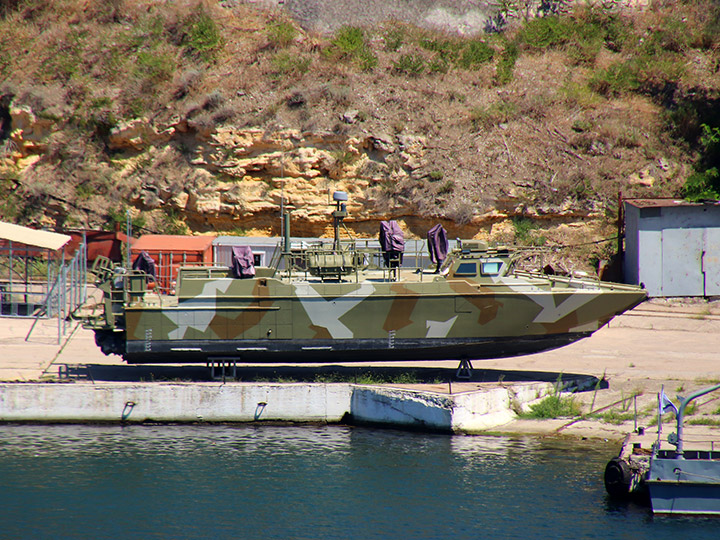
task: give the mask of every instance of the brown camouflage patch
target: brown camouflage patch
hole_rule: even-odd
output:
[[[312,339],[333,339],[330,333],[326,327],[319,326],[311,324],[308,328],[315,333]]]
[[[480,293],[488,293],[492,292],[488,288],[475,286],[464,280],[449,280],[448,284],[452,290],[460,295],[465,300],[477,308],[479,312],[478,319],[478,324],[483,325],[495,320],[499,311],[503,307],[504,303],[497,300],[497,293],[491,294],[477,294]]]
[[[387,332],[394,330],[399,330],[413,323],[410,317],[418,301],[417,294],[401,284],[393,284],[390,289],[396,296],[393,300],[387,317],[382,328]]]

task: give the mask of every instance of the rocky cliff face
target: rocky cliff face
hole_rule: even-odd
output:
[[[531,215],[560,223],[583,222],[582,229],[597,228],[602,217],[602,208],[583,210],[568,202],[560,206],[527,207],[518,203],[522,186],[516,186],[489,211],[472,210],[464,223],[418,215],[417,205],[407,197],[386,195],[388,185],[419,178],[427,167],[427,140],[423,135],[401,134],[367,134],[363,136],[345,136],[330,132],[313,133],[290,129],[263,130],[255,128],[207,127],[183,120],[156,126],[145,117],[118,125],[107,135],[108,147],[113,156],[111,169],[112,183],[119,186],[137,213],[176,213],[183,216],[191,231],[269,235],[279,234],[281,206],[292,211],[294,234],[300,236],[323,236],[331,233],[329,214],[333,190],[345,191],[349,194],[347,226],[356,234],[367,237],[376,235],[379,221],[393,219],[400,221],[410,236],[421,236],[437,221],[442,221],[452,236],[467,238],[508,238],[514,234],[510,219],[518,214]],[[37,117],[28,107],[12,107],[12,149],[3,164],[26,172],[48,154],[49,141],[63,128],[57,120]],[[355,113],[351,110],[344,119],[350,123]],[[649,173],[637,181],[649,181]]]

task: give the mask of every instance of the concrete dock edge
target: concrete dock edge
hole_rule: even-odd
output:
[[[135,423],[154,422],[166,423],[201,422],[270,422],[329,423],[352,422],[458,433],[476,433],[507,423],[515,417],[514,410],[552,391],[553,385],[549,383],[534,383],[493,388],[455,394],[444,394],[414,389],[335,383],[131,383],[102,383],[75,382],[71,383],[0,383],[0,422],[92,423],[97,422]]]

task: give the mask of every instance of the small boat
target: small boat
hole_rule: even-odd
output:
[[[347,214],[345,192],[335,192],[334,240],[294,248],[289,241],[290,220],[285,214],[285,239],[268,267],[252,267],[252,253],[240,253],[236,266],[191,266],[180,268],[174,290],[153,289],[148,271],[119,269],[101,258],[93,269],[98,287],[104,292],[102,311],[84,322],[95,332],[96,343],[105,354],[121,354],[128,363],[247,362],[335,362],[458,359],[462,362],[527,354],[564,346],[591,335],[614,317],[642,302],[647,296],[642,287],[600,281],[584,276],[561,276],[517,270],[517,252],[511,248],[465,239],[448,253],[446,245],[439,245],[432,259],[437,266],[425,269],[416,263],[423,258],[403,252],[402,234],[396,224],[381,231],[382,250],[363,249],[362,242],[340,240],[339,231]]]
[[[683,437],[684,412],[689,403],[696,399],[720,388],[719,384],[695,392],[681,401],[677,414],[677,432],[669,436],[668,441],[677,448],[662,450],[656,445],[650,459],[649,469],[643,481],[649,490],[653,513],[662,514],[681,514],[720,515],[720,450],[714,450],[712,444],[709,450],[685,449]]]

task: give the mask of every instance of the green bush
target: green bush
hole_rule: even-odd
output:
[[[355,57],[363,51],[367,47],[363,30],[359,27],[347,26],[341,27],[331,41],[331,47],[336,54],[345,57]]]
[[[48,74],[52,74],[53,78],[58,78],[66,80],[70,80],[80,74],[83,64],[81,60],[84,54],[87,45],[88,31],[85,29],[72,29],[59,41],[53,45],[49,45],[50,53],[47,59],[44,63]]]
[[[666,18],[661,25],[653,29],[642,42],[639,48],[642,54],[653,55],[657,55],[666,51],[675,52],[682,52],[689,48],[691,34],[688,30],[687,23],[680,19],[679,15]]]
[[[658,55],[640,55],[612,64],[608,68],[595,72],[591,77],[589,83],[590,88],[602,95],[611,96],[616,96],[632,92],[640,92],[651,96],[662,95],[666,90],[667,86],[678,82],[684,73],[684,61],[682,56],[670,52]]]
[[[627,61],[611,64],[608,68],[597,71],[591,77],[589,83],[590,88],[602,95],[613,96],[640,89],[640,74],[641,59],[631,59]]]
[[[290,22],[284,21],[279,21],[272,24],[268,27],[268,38],[271,45],[276,48],[284,48],[292,44],[297,36],[297,30]]]
[[[695,167],[696,171],[688,177],[683,187],[683,195],[687,200],[695,201],[706,199],[720,200],[720,128],[702,124],[703,133],[700,138],[701,157]]]
[[[507,42],[502,52],[496,68],[495,81],[498,84],[503,85],[512,81],[514,69],[519,54],[519,50],[515,42]]]
[[[711,49],[720,43],[720,3],[714,2],[708,14],[705,22],[699,32],[695,35],[693,45],[699,48],[706,49]]]
[[[367,43],[365,33],[361,28],[352,26],[344,26],[338,30],[336,34],[330,42],[330,46],[325,52],[326,56],[337,59],[357,62],[363,70],[369,70],[373,68],[377,65],[377,58],[372,51]]]
[[[143,51],[138,54],[136,66],[136,73],[154,83],[165,81],[170,79],[176,70],[176,65],[174,59],[168,55],[164,54],[156,54],[152,52],[147,52]]]
[[[441,57],[436,57],[431,59],[428,63],[428,73],[447,73],[450,67],[449,63]]]
[[[562,417],[571,417],[580,415],[581,411],[579,406],[575,401],[573,397],[565,397],[559,394],[554,394],[548,396],[538,403],[530,406],[530,412],[519,415],[523,418],[540,419],[550,419]]]
[[[461,42],[454,40],[434,38],[432,39],[427,38],[420,40],[419,45],[424,49],[434,53],[436,58],[440,58],[447,63],[456,63],[462,50],[462,46]]]
[[[501,101],[493,104],[488,107],[475,107],[470,110],[470,119],[475,129],[485,128],[502,123],[506,123],[518,115],[518,108],[513,102]]]
[[[485,41],[475,40],[468,43],[462,51],[458,64],[465,69],[478,69],[484,64],[488,63],[493,59],[495,52]]]
[[[451,180],[447,180],[443,185],[438,188],[437,193],[439,195],[443,195],[452,193],[454,190],[454,182]]]
[[[216,50],[220,47],[222,40],[220,30],[214,21],[208,14],[201,10],[188,19],[185,26],[185,44],[191,54],[195,54],[207,61],[212,58]]]
[[[88,183],[80,183],[75,186],[75,194],[78,199],[83,200],[87,200],[97,193],[96,192],[93,186]]]
[[[397,61],[392,62],[393,64],[393,70],[398,73],[405,74],[411,76],[418,76],[424,72],[425,68],[425,61],[423,57],[417,54],[402,54]]]
[[[519,32],[518,41],[522,43],[529,48],[539,50],[563,45],[571,40],[573,36],[572,21],[570,17],[552,16],[534,18],[525,24]]]
[[[175,209],[170,209],[163,213],[159,223],[160,233],[172,235],[181,235],[188,234],[189,230],[186,224],[182,220],[180,213]]]
[[[629,26],[617,13],[599,8],[588,7],[579,9],[571,15],[556,15],[536,18],[526,23],[519,33],[517,39],[520,44],[531,50],[544,50],[550,48],[565,47],[571,58],[578,64],[592,64],[603,46],[614,51],[620,51],[625,47],[629,36]]]
[[[540,246],[545,244],[546,240],[545,236],[538,236],[532,233],[539,229],[538,225],[531,219],[521,216],[515,216],[512,220],[515,236],[515,243],[521,245],[527,245]]]
[[[284,75],[292,73],[305,73],[308,71],[311,64],[311,58],[285,51],[278,53],[271,58],[271,64],[275,72],[275,75]]]
[[[602,422],[615,425],[620,425],[629,420],[633,420],[635,416],[634,413],[628,412],[622,412],[614,410],[611,410],[598,415]]]
[[[405,32],[403,28],[399,27],[394,27],[389,29],[385,32],[384,37],[385,50],[390,52],[394,52],[399,50],[404,43],[405,39]]]

